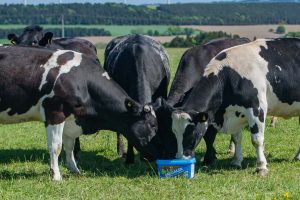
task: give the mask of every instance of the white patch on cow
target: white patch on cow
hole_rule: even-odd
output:
[[[82,54],[74,51],[68,50],[59,50],[55,52],[54,52],[47,62],[43,65],[40,66],[40,67],[45,69],[45,70],[43,74],[41,83],[39,87],[39,90],[41,90],[44,84],[45,86],[46,82],[46,79],[50,70],[53,68],[59,67],[57,60],[59,56],[64,54],[68,52],[73,52],[74,56],[72,60],[67,61],[65,64],[60,66],[59,72],[55,80],[55,83],[61,74],[68,73],[74,67],[78,67],[81,63],[82,58]]]
[[[225,112],[223,116],[224,120],[222,127],[220,131],[223,132],[232,134],[236,134],[237,133],[247,125],[247,120],[245,115],[246,109],[243,107],[235,105],[236,106],[229,105],[225,110]],[[238,112],[240,113],[239,117],[236,116],[236,112]],[[244,115],[244,117],[240,117],[243,115]]]
[[[79,168],[78,170],[77,165],[74,156],[73,149],[74,151],[75,138],[79,137],[82,133],[82,128],[76,124],[75,120],[74,115],[71,115],[71,116],[67,118],[65,123],[63,135],[63,142],[66,155],[67,166],[70,171],[74,173],[80,173]]]
[[[156,119],[156,115],[154,110],[152,106],[146,105],[145,104],[144,108],[143,108],[146,113],[150,112]]]
[[[29,121],[41,121],[42,119],[41,115],[40,114],[40,103],[36,104],[38,105],[33,106],[25,113],[21,114],[17,114],[17,113],[13,115],[12,116],[8,114],[11,110],[11,108],[8,108],[7,110],[0,112],[0,123],[7,124],[17,123]]]
[[[186,157],[183,155],[183,135],[186,128],[190,123],[191,125],[191,118],[189,114],[185,113],[179,113],[173,112],[171,118],[172,116],[172,130],[175,135],[177,140],[177,144],[178,150],[176,156],[176,158],[182,158]]]
[[[109,80],[111,79],[108,73],[106,72],[105,72],[101,75],[104,77]]]
[[[268,115],[270,115],[279,116],[287,119],[287,118],[300,116],[300,102],[294,102],[291,104],[281,102],[273,91],[272,87],[268,87],[267,93],[268,99],[267,104],[268,102]]]
[[[0,44],[0,46],[3,46],[3,44]]]
[[[53,180],[58,181],[60,181],[62,178],[59,170],[58,161],[58,156],[60,155],[62,146],[62,137],[63,133],[64,125],[65,122],[61,122],[63,123],[53,125],[49,125],[46,127],[47,139],[48,147],[50,154],[50,167],[53,173]]]

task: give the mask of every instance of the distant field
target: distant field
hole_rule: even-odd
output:
[[[160,32],[161,33],[165,32],[169,26],[167,25],[142,25],[138,26],[128,25],[65,25],[65,27],[69,27],[70,28],[74,27],[87,28],[103,28],[106,30],[111,31],[109,32],[113,35],[111,36],[118,36],[128,34],[130,34],[132,30],[136,30],[137,29],[142,30],[145,32],[147,32],[149,30],[156,30]],[[0,29],[10,29],[23,28],[28,25],[0,25]],[[61,28],[61,25],[41,25],[44,29],[51,28]]]
[[[254,37],[259,38],[275,38],[285,35],[283,34],[278,34],[268,31],[271,29],[275,30],[279,26],[277,25],[245,25],[241,26],[181,26],[183,27],[187,27],[205,31],[207,32],[214,31],[223,31],[230,34],[237,34],[242,37],[246,37],[252,40]],[[289,32],[299,32],[300,30],[300,25],[284,25],[286,29],[286,33]]]
[[[236,34],[242,37],[246,37],[252,40],[254,37],[259,38],[275,38],[283,36],[283,34],[278,34],[268,31],[271,29],[276,30],[278,25],[251,25],[247,26],[180,26],[183,27],[191,27],[195,29],[204,31],[208,32],[213,31],[223,31],[232,35]],[[137,30],[145,32],[149,30],[157,30],[161,33],[165,32],[170,26],[168,25],[143,25],[139,26],[119,25],[65,25],[65,27],[71,27],[94,28],[103,28],[111,32],[112,36],[106,37],[108,36],[86,37],[82,37],[88,40],[95,44],[100,43],[107,43],[114,37],[123,35],[130,34],[132,30]],[[300,32],[300,25],[285,25],[286,32]],[[160,37],[155,37],[156,40],[162,42],[162,43],[171,41],[175,36],[162,36]],[[0,29],[11,28],[23,28],[27,25],[0,25]],[[51,28],[61,28],[61,25],[41,25],[44,29]],[[4,41],[0,39],[0,42]],[[8,40],[3,40],[6,42]]]
[[[118,157],[116,150],[116,134],[109,131],[102,131],[94,135],[81,137],[82,150],[78,164],[82,174],[78,176],[72,174],[64,166],[64,161],[59,165],[64,179],[61,183],[52,182],[49,171],[49,157],[47,146],[45,130],[42,123],[33,122],[10,125],[0,125],[0,199],[10,200],[21,199],[39,199],[43,200],[62,199],[117,199],[130,199],[185,200],[195,199],[204,200],[233,200],[237,199],[248,200],[278,200],[289,199],[298,200],[300,196],[300,162],[293,162],[292,159],[299,147],[300,137],[298,119],[294,118],[290,120],[279,119],[277,128],[266,127],[265,153],[268,161],[270,173],[267,177],[259,177],[255,175],[256,156],[255,149],[251,144],[250,133],[247,129],[243,131],[243,154],[245,159],[243,163],[243,169],[237,170],[229,166],[232,156],[226,153],[229,142],[229,135],[221,134],[217,136],[215,144],[218,160],[214,166],[205,166],[201,163],[206,149],[203,140],[196,150],[196,171],[195,178],[191,180],[181,178],[165,180],[159,179],[154,163],[145,163],[140,161],[136,155],[136,163],[131,166],[124,165],[123,160]],[[167,49],[170,56],[173,79],[179,60],[185,49],[175,49]],[[98,49],[98,54],[102,64],[103,62],[103,49]],[[268,117],[267,124],[271,121]]]

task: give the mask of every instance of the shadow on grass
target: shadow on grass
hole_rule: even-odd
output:
[[[146,175],[151,176],[156,176],[157,174],[154,162],[152,163],[143,162],[139,160],[138,156],[136,156],[135,164],[131,165],[126,165],[121,157],[114,160],[111,160],[100,154],[105,154],[105,152],[97,151],[82,151],[79,158],[78,163],[78,167],[86,174],[83,176],[108,176],[115,177],[120,176],[129,178],[133,178]],[[7,149],[3,150],[0,150],[0,164],[24,163],[27,162],[41,162],[44,164],[48,164],[50,159],[49,154],[47,150],[39,149]],[[47,174],[50,172],[40,173],[32,171],[24,172],[16,172],[16,173],[6,170],[0,170],[0,179],[25,178],[35,177]],[[65,165],[65,155],[63,152],[60,158],[60,167]]]
[[[204,154],[200,153],[202,154],[196,154],[196,158],[199,164],[196,165],[195,171],[198,172],[202,171],[200,172],[211,174],[211,175],[216,174],[222,174],[224,170],[226,171],[230,171],[243,170],[249,168],[254,168],[255,170],[257,158],[255,157],[244,157],[244,159],[242,163],[242,167],[243,168],[239,169],[236,167],[231,165],[231,160],[232,162],[233,157],[220,160],[216,160],[213,164],[208,166],[203,164],[204,163],[200,160],[203,158]],[[271,156],[266,155],[268,163],[268,164],[275,163],[287,162],[291,162],[291,159],[288,159],[274,158]]]
[[[118,158],[111,160],[101,155],[101,152],[87,151],[82,152],[79,160],[78,165],[84,172],[88,172],[87,176],[99,176],[122,177],[133,178],[141,176],[157,176],[157,171],[155,166],[155,162],[140,161],[139,156],[135,156],[135,163],[130,165],[126,165],[123,158]]]
[[[41,161],[44,163],[48,163],[49,161],[49,154],[47,150],[41,149],[4,149],[0,150],[0,164],[7,164],[15,162],[24,162]]]

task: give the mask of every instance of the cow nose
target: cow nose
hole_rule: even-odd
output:
[[[190,150],[184,150],[183,154],[186,159],[190,159],[190,158],[194,157],[194,151]]]

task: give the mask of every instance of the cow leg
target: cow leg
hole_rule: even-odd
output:
[[[234,154],[235,152],[235,146],[233,137],[231,134],[230,145],[229,143],[228,151],[227,152],[231,154]]]
[[[216,155],[216,151],[213,145],[217,132],[217,131],[213,126],[209,126],[204,136],[203,137],[206,144],[207,149],[206,153],[204,157],[204,164],[209,165],[213,164],[216,159],[217,159]]]
[[[50,155],[50,168],[53,178],[53,180],[58,181],[60,181],[62,178],[59,170],[58,161],[59,154],[61,153],[62,143],[62,137],[64,125],[65,122],[63,122],[59,124],[50,125],[50,124],[46,126],[47,142]]]
[[[276,116],[272,116],[271,120],[270,127],[275,127],[276,123],[278,118]]]
[[[300,147],[299,150],[294,159],[294,160],[299,161],[300,161]]]
[[[70,137],[65,134],[63,134],[63,142],[64,148],[66,155],[67,168],[72,172],[75,173],[79,174],[80,172],[77,166],[74,156],[73,151],[75,143],[76,143],[75,140],[79,138],[77,138],[75,139]]]
[[[242,147],[242,143],[241,145],[242,139],[242,129],[241,131],[237,133],[232,135],[232,139],[235,146],[234,157],[234,158],[231,163],[231,165],[232,165],[240,169],[241,167],[242,169],[242,165],[241,164],[243,160]]]
[[[249,108],[247,113],[248,121],[251,133],[251,140],[253,145],[256,149],[257,159],[257,164],[256,171],[259,175],[263,176],[267,175],[268,171],[267,166],[267,162],[264,153],[264,127],[265,123],[266,113],[264,113],[265,109],[258,108],[256,112],[258,116],[254,115],[254,109],[250,108]]]
[[[79,137],[78,136],[75,140],[74,152],[74,156],[76,159],[77,161],[78,159],[78,154],[79,154],[81,150]]]
[[[117,151],[119,156],[123,158],[127,157],[126,156],[124,145],[123,140],[121,133],[117,133]]]
[[[127,154],[125,163],[128,164],[133,164],[134,162],[134,153],[133,146],[129,141],[128,143]]]

